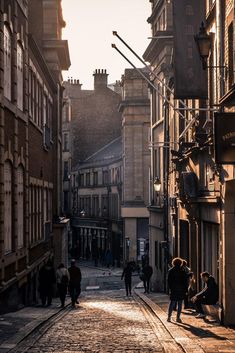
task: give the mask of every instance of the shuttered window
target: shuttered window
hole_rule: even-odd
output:
[[[6,161],[4,165],[4,249],[5,253],[7,253],[11,252],[13,247],[12,240],[12,166],[10,162]]]
[[[17,220],[18,228],[17,226],[18,238],[18,248],[22,248],[24,245],[24,172],[22,166],[19,166],[17,172]]]
[[[11,34],[9,29],[6,24],[5,26],[4,24],[4,93],[5,97],[11,100],[11,52],[12,48],[11,43]]]

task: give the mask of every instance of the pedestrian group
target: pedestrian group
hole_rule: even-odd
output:
[[[82,277],[80,268],[76,264],[76,260],[72,259],[71,262],[71,266],[67,269],[63,263],[60,264],[55,272],[54,268],[51,260],[48,260],[46,264],[40,269],[39,274],[39,292],[42,304],[42,306],[50,306],[52,303],[52,299],[54,291],[54,286],[56,282],[57,291],[61,304],[61,308],[64,308],[66,296],[69,292],[71,299],[71,303],[74,308],[76,307],[76,304],[79,304],[78,298],[81,292],[81,283]]]

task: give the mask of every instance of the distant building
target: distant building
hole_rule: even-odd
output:
[[[72,161],[72,165],[75,166],[86,159],[91,155],[110,142],[121,135],[121,115],[118,111],[118,106],[121,100],[121,96],[108,87],[108,75],[106,70],[96,70],[94,73],[94,90],[83,90],[79,80],[71,79],[64,83],[65,91],[64,96],[69,98],[71,102],[71,107],[72,111],[71,115]]]
[[[86,160],[74,167],[72,171],[72,196],[73,200],[72,207],[73,216],[72,220],[73,234],[73,240],[72,249],[76,253],[72,255],[84,258],[93,258],[94,261],[105,261],[105,255],[109,249],[112,255],[112,263],[119,265],[123,257],[123,245],[122,232],[121,209],[122,177],[122,148],[121,137],[118,137],[86,159]]]
[[[122,205],[123,230],[125,239],[125,259],[141,260],[143,255],[148,255],[149,245],[149,213],[147,207],[149,204],[149,190],[148,186],[150,173],[149,129],[150,123],[150,102],[148,96],[148,84],[135,69],[126,69],[122,79],[122,102],[120,103],[119,110],[122,114],[122,139],[123,161],[123,182]],[[145,69],[142,69],[143,74],[147,74]]]
[[[59,223],[53,229],[53,219],[57,219],[61,214],[61,115],[62,105],[62,70],[68,69],[70,62],[67,41],[61,39],[61,31],[65,24],[62,15],[61,4],[60,0],[40,1],[31,0],[29,1],[3,0],[0,5],[1,41],[1,62],[0,103],[1,114],[0,133],[0,259],[0,310],[5,310],[37,300],[38,280],[39,267],[56,253],[59,245],[58,240],[66,227],[65,222],[58,231]]]

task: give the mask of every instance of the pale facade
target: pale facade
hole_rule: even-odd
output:
[[[131,260],[140,261],[143,255],[148,255],[149,243],[149,213],[147,207],[149,203],[149,190],[148,186],[150,171],[149,131],[150,121],[150,105],[148,95],[148,87],[146,82],[139,73],[131,69],[126,69],[122,79],[122,100],[119,109],[122,113],[122,138],[123,160],[123,195],[121,213],[123,220],[123,227],[125,242],[125,260]],[[146,74],[145,70],[141,71]]]

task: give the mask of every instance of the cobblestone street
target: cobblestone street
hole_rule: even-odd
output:
[[[33,347],[29,349],[30,353],[53,352],[59,353],[80,352],[88,352],[92,353],[99,352],[105,353],[138,352],[144,353],[151,352],[163,352],[161,345],[137,302],[132,299],[126,299],[123,294],[119,295],[120,291],[113,291],[108,294],[104,293],[89,296],[82,300],[80,305],[75,309],[73,309],[63,318],[50,329],[45,334]]]

